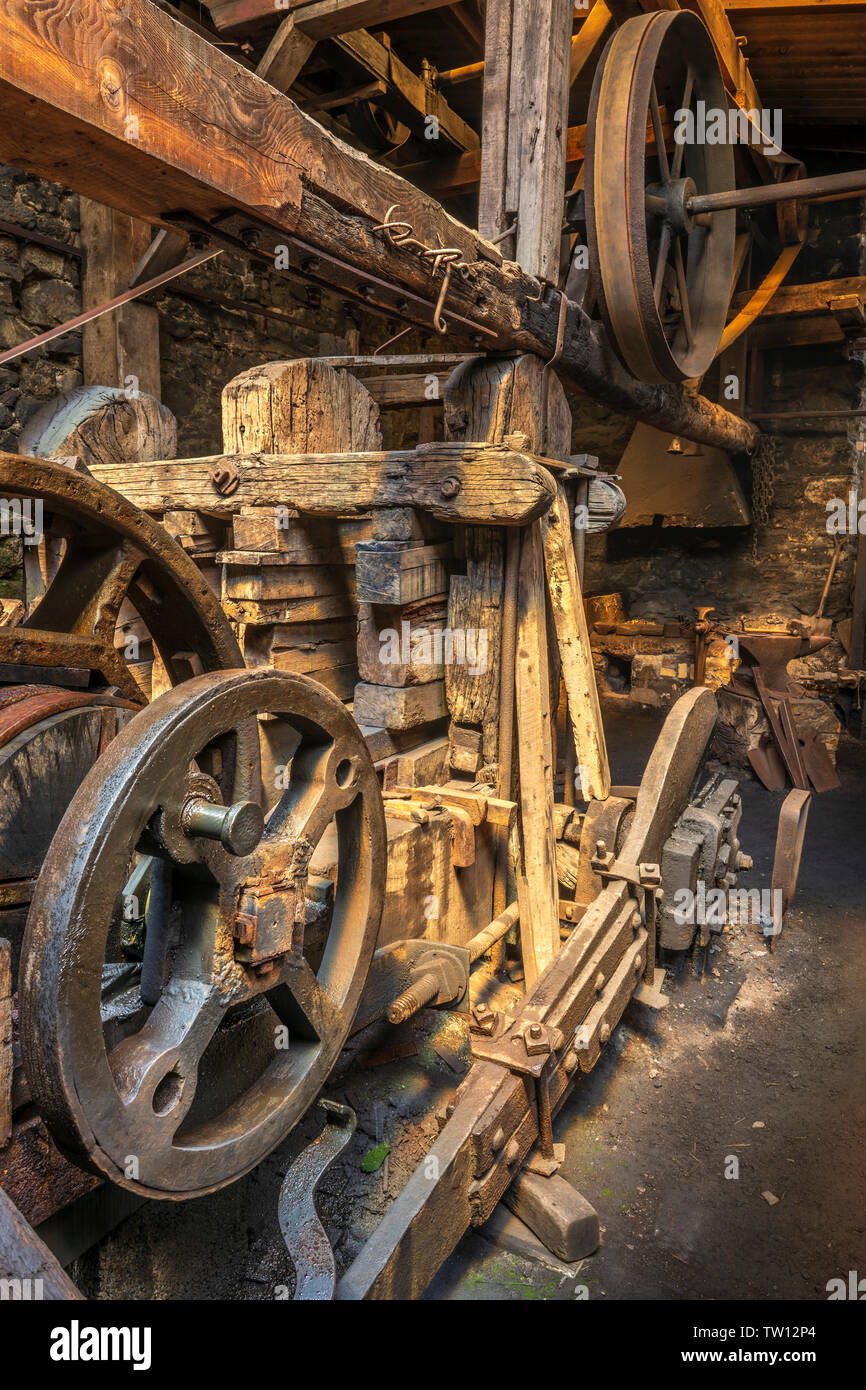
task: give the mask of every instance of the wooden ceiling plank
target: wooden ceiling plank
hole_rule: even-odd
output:
[[[502,349],[532,352],[546,359],[556,350],[558,315],[536,279],[515,265],[503,266],[499,252],[414,186],[331,135],[289,99],[146,0],[126,0],[122,10],[111,0],[79,0],[65,6],[34,6],[31,0],[3,0],[4,24],[0,28],[0,159],[156,224],[171,225],[171,212],[182,208],[204,220],[223,215],[233,207],[274,231],[262,235],[298,237],[331,259],[337,273],[370,277],[431,304],[440,286],[421,257],[391,243],[373,227],[394,203],[426,246],[459,247],[470,269],[471,283],[454,276],[445,313],[462,313]],[[672,386],[651,386],[635,381],[618,362],[599,325],[570,304],[559,358],[560,371],[591,395],[672,433],[734,450],[752,451],[758,438],[754,428],[717,405]]]
[[[462,152],[481,147],[478,135],[453,109],[441,94],[430,88],[395,53],[366,31],[360,30],[337,37],[333,41],[346,56],[373,79],[383,81],[413,113],[423,118],[433,114],[437,119],[440,133]]]
[[[329,38],[361,28],[379,27],[400,19],[453,5],[456,0],[282,0],[278,10],[273,0],[215,0],[209,7],[214,24],[221,33],[230,33],[253,29],[273,20],[274,16],[288,11],[296,14],[300,25],[309,36],[319,40]]]

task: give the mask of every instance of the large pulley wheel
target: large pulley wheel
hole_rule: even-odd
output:
[[[0,453],[0,496],[19,500],[29,511],[29,526],[63,541],[63,556],[59,567],[33,612],[18,626],[0,628],[0,683],[50,683],[82,689],[111,688],[138,705],[146,701],[116,632],[121,606],[129,599],[141,617],[173,685],[195,672],[234,668],[243,661],[227,617],[200,571],[165,530],[114,490],[86,475],[49,461]]]
[[[181,1199],[213,1191],[249,1171],[286,1136],[324,1083],[349,1033],[375,945],[384,893],[385,820],[377,777],[358,727],[338,699],[306,677],[260,669],[198,676],[149,705],[117,736],[82,783],[55,837],[40,876],[28,919],[20,993],[23,1060],[34,1098],[60,1147],[78,1163],[146,1196]],[[124,906],[150,861],[150,885],[140,966],[123,959]],[[239,730],[257,721],[261,758],[250,756]]]
[[[595,75],[588,122],[585,180],[588,240],[602,314],[621,360],[637,379],[650,383],[676,382],[704,375],[716,355],[728,312],[735,240],[735,212],[727,209],[694,217],[687,208],[690,196],[733,189],[736,183],[732,145],[702,143],[702,121],[692,125],[693,138],[676,144],[675,135],[690,133],[686,112],[728,112],[728,101],[710,37],[701,21],[691,11],[663,11],[630,19],[617,30],[607,46]]]

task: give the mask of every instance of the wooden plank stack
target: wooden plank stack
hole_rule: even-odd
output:
[[[372,536],[369,518],[339,519],[305,517],[287,506],[259,507],[243,506],[233,518],[231,544],[215,557],[222,568],[222,603],[236,628],[247,665],[266,665],[312,677],[343,700],[350,700],[357,681],[355,547]],[[255,452],[296,454],[381,448],[378,407],[358,381],[315,360],[269,363],[243,373],[228,384],[223,393],[223,431],[225,453]]]

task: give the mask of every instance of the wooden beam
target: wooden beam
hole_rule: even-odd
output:
[[[425,134],[422,118],[431,115],[436,117],[440,134],[462,151],[477,149],[480,145],[478,135],[450,106],[441,94],[430,87],[406,65],[390,47],[386,47],[365,30],[337,37],[334,42],[339,50],[372,78],[384,82],[391,95],[397,98],[407,118],[421,116],[421,135]]]
[[[159,313],[154,305],[132,302],[85,325],[82,334],[83,381],[85,386],[96,385],[124,388],[161,399],[159,336]],[[125,291],[136,267],[151,245],[153,236],[151,226],[84,197],[80,203],[81,241],[84,254],[82,273],[82,312],[96,307]]]
[[[145,468],[123,464],[93,465],[92,475],[113,487],[145,511],[160,514],[167,510],[193,510],[216,516],[234,514],[243,506],[284,506],[315,515],[355,516],[376,507],[413,506],[426,510],[439,519],[467,524],[524,525],[547,510],[555,495],[555,484],[541,461],[503,446],[474,444],[431,444],[408,450],[302,455],[263,454],[231,455],[153,462]],[[239,482],[227,495],[220,493],[212,477],[216,470],[234,468]]]
[[[533,987],[540,973],[549,965],[559,951],[558,893],[555,850],[553,749],[555,745],[551,717],[544,571],[539,527],[533,525],[522,532],[521,545],[516,662],[515,671],[522,862],[518,876],[518,900],[520,904],[520,943],[527,991]]]
[[[572,87],[575,83],[609,27],[612,18],[610,10],[603,0],[596,0],[577,34],[572,39],[569,82]]]
[[[540,522],[548,587],[562,666],[562,677],[568,699],[568,709],[583,799],[605,800],[610,793],[610,773],[592,654],[572,538],[570,511],[563,488],[560,484],[556,502]]]
[[[298,27],[295,12],[286,16],[273,36],[256,70],[257,75],[284,94],[292,87],[315,47],[315,40]]]
[[[514,0],[508,123],[505,199],[506,210],[516,212],[515,258],[527,272],[552,284],[558,284],[565,181],[566,140],[573,0],[553,0],[540,7],[532,0]]]
[[[456,0],[282,0],[278,10],[273,0],[212,0],[208,7],[216,28],[223,33],[252,29],[273,19],[275,13],[287,11],[296,14],[303,30],[316,40],[331,38],[361,28],[384,26],[398,19],[453,5]]]
[[[866,276],[853,276],[799,285],[781,285],[775,292],[762,314],[762,322],[784,316],[813,314],[823,312],[830,313],[830,301],[842,297],[853,295],[866,302]],[[733,308],[738,311],[750,300],[752,291],[738,294],[733,301]]]
[[[392,245],[372,227],[394,203],[427,245],[459,246],[471,271],[468,279],[453,276],[448,305],[494,331],[496,348],[534,352],[549,360],[557,344],[558,300],[544,297],[537,280],[513,266],[504,269],[496,249],[395,173],[352,150],[249,71],[144,0],[128,0],[121,11],[108,0],[84,0],[47,12],[25,0],[4,0],[0,38],[0,159],[161,225],[172,225],[166,215],[179,208],[209,220],[234,207],[269,230],[277,244],[297,236],[358,271],[423,296],[431,307],[439,286],[419,257]],[[629,412],[669,432],[734,451],[753,450],[758,431],[703,398],[686,396],[681,388],[642,385],[631,378],[616,358],[600,325],[570,305],[558,370],[614,409]]]

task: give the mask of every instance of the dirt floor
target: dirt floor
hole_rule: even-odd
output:
[[[575,1268],[527,1261],[473,1232],[462,1241],[427,1293],[427,1299],[826,1299],[827,1280],[866,1268],[862,1182],[866,1134],[866,1029],[866,915],[862,863],[866,758],[864,746],[846,739],[839,758],[843,789],[814,799],[797,899],[772,956],[755,925],[734,926],[717,939],[702,983],[695,960],[683,960],[666,975],[671,1004],[656,1019],[633,1003],[592,1074],[578,1086],[555,1122],[555,1138],[566,1143],[565,1174],[597,1208],[603,1230],[601,1250]],[[180,1205],[144,1204],[71,1268],[89,1297],[274,1299],[290,1295],[294,1278],[276,1223],[277,1194],[289,1162],[322,1128],[315,1106],[288,1141],[249,1177],[213,1197]],[[360,1122],[353,1142],[322,1183],[320,1206],[342,1270],[349,1264],[437,1133],[434,1114],[469,1067],[465,1020],[427,1011],[395,1037],[393,1029],[367,1030],[344,1055],[324,1094],[355,1106]],[[783,797],[746,782],[741,840],[756,864],[741,886],[769,886],[777,811]],[[660,722],[658,716],[607,718],[616,781],[635,782]]]

